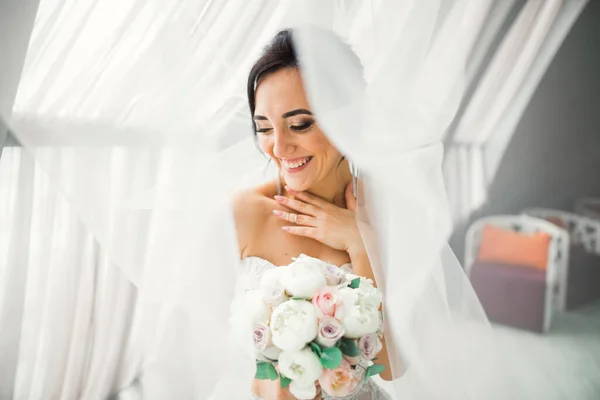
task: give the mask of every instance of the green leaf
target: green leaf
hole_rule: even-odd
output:
[[[359,287],[360,283],[360,278],[354,278],[350,283],[349,287],[353,289],[357,289]]]
[[[306,299],[302,297],[291,297],[291,300],[301,300],[306,301]]]
[[[370,366],[366,369],[365,376],[365,381],[370,377],[381,373],[385,371],[386,367],[380,364],[374,364]]]
[[[282,375],[280,375],[280,385],[281,389],[284,389],[289,386],[290,382],[291,384],[291,379],[288,378]]]
[[[322,349],[321,348],[317,343],[313,342],[311,342],[310,345],[313,350],[317,356],[321,357],[322,353]]]
[[[349,339],[342,339],[340,349],[344,355],[351,357],[355,357],[360,355],[360,351],[357,345],[355,340]]]
[[[342,362],[343,358],[342,352],[339,348],[335,347],[327,348],[322,350],[321,358],[320,358],[322,366],[327,369],[334,369],[340,366]]]
[[[268,362],[264,362],[260,361],[261,362],[257,362],[257,367],[255,377],[257,379],[264,380],[268,379],[271,380],[275,380],[279,378],[279,376],[273,364]]]

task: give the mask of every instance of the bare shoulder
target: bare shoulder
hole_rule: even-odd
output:
[[[238,242],[240,250],[240,255],[243,256],[246,249],[251,242],[252,238],[256,236],[264,225],[266,220],[272,215],[272,200],[276,190],[275,185],[271,183],[237,192],[234,196],[232,204],[234,217],[237,233]]]

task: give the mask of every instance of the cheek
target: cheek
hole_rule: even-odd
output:
[[[273,145],[272,140],[268,139],[270,137],[258,136],[258,145],[261,151],[272,158],[274,158],[273,151]]]
[[[307,136],[306,140],[303,147],[304,147],[312,153],[315,154],[325,155],[329,163],[333,162],[332,159],[337,160],[340,154],[323,133],[319,130],[313,133],[313,135]]]

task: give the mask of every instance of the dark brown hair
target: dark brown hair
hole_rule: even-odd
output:
[[[250,71],[248,78],[247,87],[248,102],[252,118],[254,117],[255,109],[255,92],[256,88],[262,79],[268,75],[287,68],[298,68],[298,61],[292,38],[292,31],[288,29],[278,32],[268,45],[265,47],[261,56],[256,62]],[[252,126],[255,137],[256,135],[256,127],[253,121]]]

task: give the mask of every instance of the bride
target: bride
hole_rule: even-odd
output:
[[[243,274],[253,275],[255,284],[265,270],[290,263],[292,258],[304,254],[341,266],[350,264],[355,274],[376,281],[356,220],[355,179],[348,161],[340,151],[334,147],[316,121],[303,86],[302,79],[291,30],[283,30],[276,35],[251,70],[248,79],[248,101],[252,118],[255,138],[259,148],[280,171],[280,178],[238,194],[234,202],[234,210]],[[265,400],[294,398],[287,389],[281,389],[278,381],[255,379],[252,388],[254,395]],[[354,399],[384,399],[382,391],[370,383]],[[385,344],[377,362],[387,367],[381,376],[387,380],[392,379]]]
[[[15,125],[14,133],[34,152],[36,143],[56,143],[55,147],[42,147],[38,160],[66,193],[117,266],[139,289],[139,330],[145,361],[139,377],[146,398],[243,399],[251,395],[264,400],[293,398],[277,381],[252,380],[255,358],[237,348],[228,319],[237,277],[250,289],[256,288],[262,275],[304,253],[371,279],[384,294],[385,344],[377,362],[385,365],[386,393],[371,380],[363,385],[353,399],[478,399],[535,398],[515,393],[510,369],[497,362],[497,356],[506,354],[511,367],[514,353],[506,353],[492,334],[466,277],[446,245],[450,224],[441,167],[443,152],[440,139],[456,112],[465,88],[464,69],[479,29],[471,18],[483,19],[487,2],[467,0],[446,1],[300,2],[239,2],[206,2],[206,9],[194,2],[178,11],[182,24],[164,23],[165,34],[147,38],[152,44],[137,50],[142,54],[132,68],[106,68],[120,72],[106,91],[89,91],[94,97],[88,102],[66,95],[33,103],[54,104],[55,98],[67,99],[65,110],[75,104],[104,131],[103,121],[115,121],[115,139],[130,146],[113,150],[91,136],[89,146],[64,146],[63,137],[86,142],[77,123],[46,132],[44,123]],[[300,27],[278,33],[249,72],[248,99],[257,147],[279,171],[278,178],[264,184],[264,161],[252,147],[245,100],[239,96],[258,43],[286,25]],[[248,183],[250,178],[255,186],[235,195],[233,211],[227,202],[232,189]],[[130,162],[131,176],[145,178],[135,181],[121,171],[120,156]],[[74,183],[69,180],[73,170],[86,175]],[[129,64],[130,47],[120,49]],[[122,193],[112,187],[115,180],[123,184]],[[333,32],[349,42],[360,59]],[[329,34],[306,26],[323,25]]]

